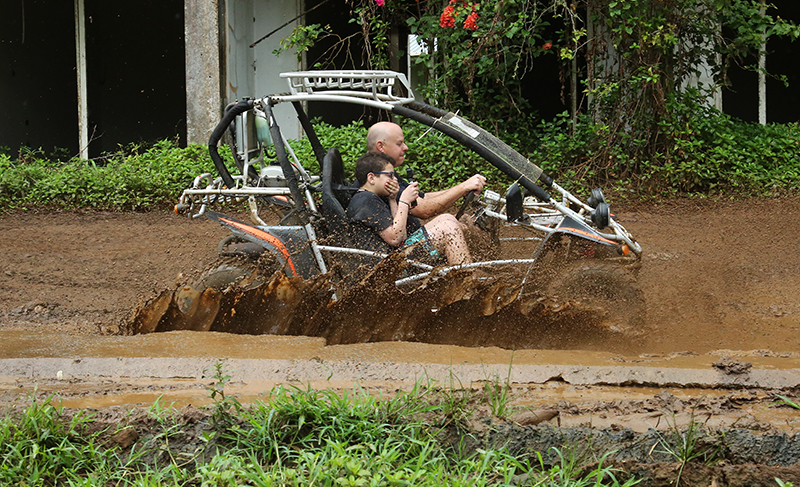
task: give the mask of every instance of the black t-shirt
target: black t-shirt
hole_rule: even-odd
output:
[[[359,190],[351,199],[346,212],[348,217],[363,227],[365,231],[354,236],[357,246],[362,249],[380,252],[388,252],[393,249],[381,238],[380,233],[393,224],[394,219],[387,201],[376,194],[366,190]],[[418,219],[409,215],[407,221],[406,231],[409,236],[422,226]]]

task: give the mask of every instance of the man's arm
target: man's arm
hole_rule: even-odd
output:
[[[416,207],[411,209],[410,215],[423,219],[428,219],[438,215],[444,212],[463,196],[472,191],[481,192],[486,182],[486,177],[477,174],[469,179],[457,185],[442,191],[432,192],[426,192],[424,197],[417,199],[417,203]]]

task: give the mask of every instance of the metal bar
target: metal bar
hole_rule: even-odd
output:
[[[274,195],[282,195],[291,194],[290,188],[274,187],[266,187],[258,188],[252,187],[250,188],[218,189],[186,189],[182,192],[187,195],[219,195],[236,196],[259,195],[267,196]]]
[[[318,245],[319,250],[337,253],[342,253],[367,256],[372,257],[383,259],[389,255],[383,253],[359,249]],[[435,267],[408,259],[406,261],[413,266],[426,270],[431,270]]]
[[[356,98],[344,96],[339,96],[327,94],[323,95],[317,94],[298,94],[296,95],[276,95],[270,97],[273,103],[300,101],[307,101],[311,100],[316,101],[345,102],[345,103],[358,104],[385,110],[391,110],[394,104],[387,102],[378,101],[366,98]],[[397,103],[406,103],[403,99]]]
[[[448,273],[453,270],[472,269],[482,267],[491,267],[505,265],[527,264],[531,264],[535,263],[536,259],[508,259],[504,260],[486,261],[462,265],[446,267],[437,270],[437,275],[443,275]],[[420,280],[431,274],[430,271],[395,281],[395,285],[400,285]]]
[[[311,248],[316,260],[322,274],[324,274],[328,272],[325,262],[320,250],[320,246],[318,244],[315,231],[310,223],[309,223],[304,226],[305,230],[310,243]]]

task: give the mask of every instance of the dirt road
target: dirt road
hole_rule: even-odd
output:
[[[704,353],[716,350],[767,350],[778,353],[800,352],[800,280],[795,277],[800,265],[800,254],[796,248],[796,237],[800,232],[800,201],[750,201],[724,204],[696,202],[684,202],[618,211],[618,217],[643,245],[644,255],[639,281],[646,298],[645,339],[639,343],[610,344],[593,342],[591,337],[568,347],[637,355],[681,352]],[[0,215],[0,330],[57,328],[61,332],[84,334],[112,334],[140,300],[152,297],[155,292],[174,286],[180,275],[195,272],[213,259],[217,242],[227,232],[207,220],[195,221],[165,213],[129,214],[97,213],[20,213]],[[567,348],[566,344],[548,342],[548,349]]]
[[[346,389],[357,381],[374,391],[389,391],[408,386],[424,377],[442,384],[456,376],[462,385],[480,390],[481,383],[509,378],[514,407],[558,410],[556,421],[578,440],[584,426],[593,426],[593,438],[608,437],[608,449],[647,444],[651,429],[682,425],[701,418],[705,427],[746,430],[728,444],[728,466],[698,467],[698,479],[715,479],[716,485],[768,485],[774,477],[800,482],[800,443],[794,440],[798,415],[795,409],[776,406],[776,393],[792,397],[800,382],[800,282],[795,275],[800,266],[795,237],[800,234],[800,200],[726,203],[687,202],[615,209],[618,218],[640,241],[645,251],[638,279],[646,300],[644,336],[634,343],[600,340],[590,334],[577,342],[547,341],[549,350],[504,350],[492,347],[460,347],[414,343],[380,343],[327,346],[322,338],[254,336],[183,332],[119,337],[119,327],[138,303],[203,268],[215,255],[217,242],[228,232],[214,224],[163,213],[136,214],[24,212],[0,215],[0,400],[7,403],[36,390],[41,394],[58,393],[67,407],[102,408],[151,404],[162,396],[179,406],[208,403],[209,367],[224,359],[234,374],[229,391],[247,402],[281,381]],[[491,429],[474,423],[476,438],[499,434],[521,439],[520,447],[547,448],[549,431],[494,421]],[[669,485],[673,465],[664,464],[664,482],[657,481],[660,467],[642,467],[655,461],[646,449],[630,457],[640,463],[630,468],[651,479],[645,485]],[[736,466],[754,463],[776,466],[745,467],[746,477],[737,476]],[[754,455],[754,445],[772,445],[769,454]]]

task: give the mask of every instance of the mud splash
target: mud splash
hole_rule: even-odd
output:
[[[308,280],[289,278],[278,272],[267,278],[257,272],[239,276],[235,284],[221,287],[185,286],[173,291],[165,291],[138,307],[125,329],[130,334],[183,330],[210,331],[244,334],[302,335],[325,338],[328,345],[389,341],[409,341],[466,346],[494,346],[510,349],[558,348],[607,348],[617,343],[629,348],[640,334],[644,301],[641,294],[619,270],[587,261],[577,262],[545,285],[532,280],[523,285],[524,270],[502,270],[479,278],[464,269],[442,275],[432,274],[413,288],[399,289],[394,283],[406,270],[404,254],[395,253],[370,270],[360,279],[349,278],[354,284],[344,285],[345,279],[334,280],[335,272]]]

